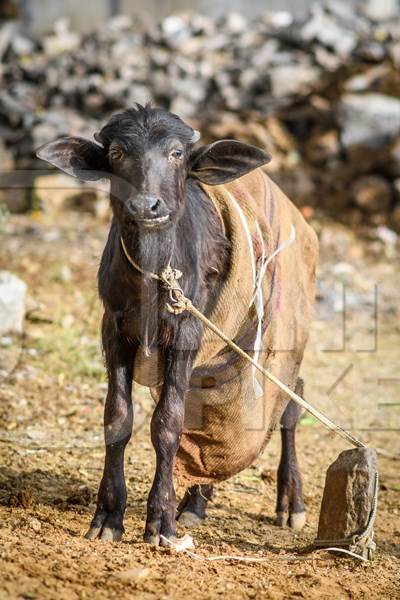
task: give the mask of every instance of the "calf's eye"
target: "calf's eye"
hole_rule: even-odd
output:
[[[177,159],[182,159],[184,154],[183,152],[184,151],[179,149],[175,149],[171,151],[170,156],[171,157]]]

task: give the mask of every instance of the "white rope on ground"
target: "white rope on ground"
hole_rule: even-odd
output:
[[[273,561],[300,562],[308,561],[312,562],[316,560],[326,560],[326,558],[314,556],[321,552],[327,552],[331,551],[336,552],[343,553],[367,563],[367,559],[355,553],[345,549],[333,547],[324,549],[320,549],[314,550],[310,556],[278,556],[274,555],[258,557],[253,556],[233,555],[227,555],[205,556],[194,553],[191,549],[195,547],[192,536],[186,534],[181,538],[173,541],[162,535],[159,537],[177,552],[182,552],[196,560],[204,562],[227,561],[233,561],[251,563],[260,563]]]

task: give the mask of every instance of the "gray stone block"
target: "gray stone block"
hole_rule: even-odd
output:
[[[358,448],[344,451],[339,455],[335,462],[331,464],[327,472],[320,514],[317,540],[339,540],[352,537],[363,532],[368,522],[373,502],[375,487],[375,478],[377,470],[377,459],[375,451],[369,448]]]

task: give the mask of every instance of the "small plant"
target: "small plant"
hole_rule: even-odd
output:
[[[80,377],[87,377],[100,378],[104,377],[104,371],[101,353],[98,340],[85,336],[79,328],[70,327],[66,330],[61,327],[55,327],[45,335],[45,331],[37,344],[37,347],[42,355],[46,357],[46,368],[47,372],[58,373],[67,373],[69,378]]]

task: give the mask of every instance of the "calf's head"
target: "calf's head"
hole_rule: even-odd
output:
[[[194,149],[193,144],[198,141],[200,134],[182,121],[178,116],[162,109],[138,106],[112,116],[108,122],[94,137],[96,142],[77,137],[64,137],[43,146],[37,152],[38,157],[58,167],[67,173],[85,181],[93,181],[107,177],[111,179],[111,198],[114,214],[124,228],[131,226],[147,230],[165,228],[176,222],[184,206],[186,181],[189,176],[209,185],[223,184],[233,180],[268,162],[271,158],[261,149],[233,140],[221,140],[209,145]]]

